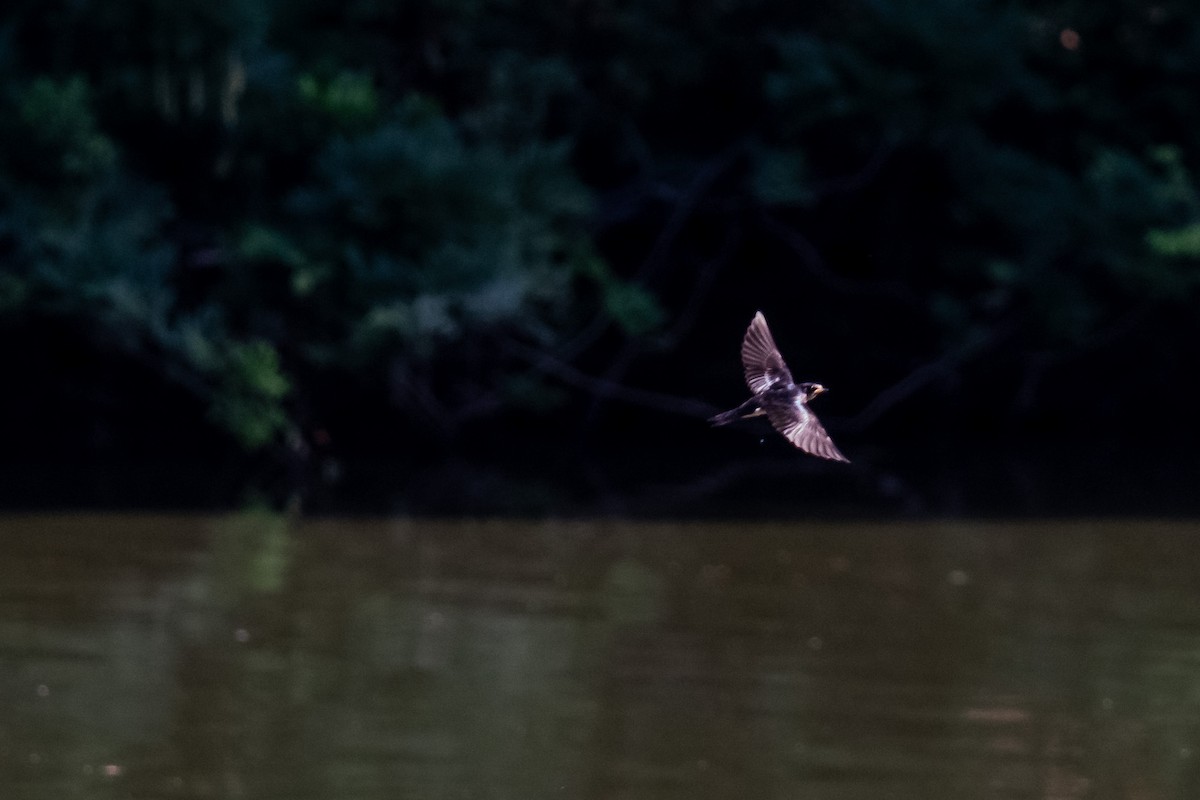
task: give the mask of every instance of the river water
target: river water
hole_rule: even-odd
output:
[[[1200,524],[1153,520],[857,523],[490,521],[302,519],[248,511],[228,516],[37,515],[0,517],[0,798],[512,798],[794,798],[844,800],[972,798],[1200,798]]]

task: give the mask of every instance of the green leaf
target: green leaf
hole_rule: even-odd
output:
[[[24,94],[19,111],[20,118],[31,134],[35,151],[33,155],[44,160],[42,164],[26,165],[57,173],[64,178],[86,181],[112,169],[116,162],[116,149],[113,143],[100,132],[90,106],[88,85],[82,77],[76,76],[62,82],[43,77],[33,81]]]
[[[607,283],[604,289],[604,301],[605,309],[622,331],[631,336],[642,336],[658,328],[662,323],[665,316],[655,297],[643,287],[630,283],[615,280]]]
[[[216,375],[218,384],[210,406],[210,417],[229,432],[248,450],[257,450],[269,443],[289,424],[289,418],[281,403],[290,390],[290,383],[280,368],[278,354],[274,347],[265,341],[258,340],[244,343],[235,342],[230,345]]]
[[[1194,222],[1179,228],[1171,229],[1153,229],[1147,232],[1146,241],[1151,251],[1158,255],[1176,258],[1188,258],[1195,259],[1200,258],[1200,222]]]

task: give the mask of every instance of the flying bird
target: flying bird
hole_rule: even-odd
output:
[[[835,461],[849,461],[838,449],[808,406],[809,401],[827,390],[822,384],[807,382],[796,384],[775,343],[762,313],[757,312],[744,337],[741,352],[746,382],[752,394],[751,398],[737,407],[710,418],[709,422],[715,426],[728,424],[739,419],[766,415],[774,428],[798,448],[810,454]]]

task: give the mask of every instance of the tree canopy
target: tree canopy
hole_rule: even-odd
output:
[[[758,307],[787,338],[793,368],[838,387],[844,431],[885,430],[926,414],[950,430],[996,427],[1067,428],[1110,423],[1152,402],[1197,433],[1187,386],[1200,354],[1200,195],[1196,192],[1200,21],[1186,2],[817,2],[442,2],[218,0],[214,2],[18,0],[0,29],[0,321],[9,376],[8,418],[72,415],[77,421],[22,431],[29,444],[103,445],[134,430],[216,432],[247,451],[334,441],[367,448],[379,437],[436,449],[502,422],[536,421],[544,438],[613,424],[600,411],[618,404],[699,417],[735,395],[737,338]]]

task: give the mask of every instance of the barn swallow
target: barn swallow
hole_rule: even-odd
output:
[[[820,384],[808,382],[796,384],[772,337],[763,314],[758,312],[747,329],[741,351],[746,382],[753,396],[738,407],[710,418],[709,422],[715,426],[724,425],[742,418],[766,415],[774,428],[798,448],[810,454],[837,461],[849,461],[836,447],[808,405],[816,396],[828,390]]]

